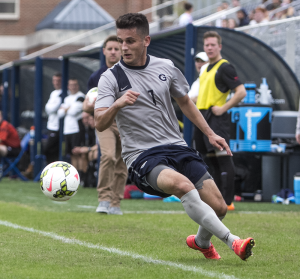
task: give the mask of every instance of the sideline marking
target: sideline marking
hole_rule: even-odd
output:
[[[124,213],[129,214],[186,214],[186,212],[184,211],[124,211]]]
[[[81,208],[92,209],[96,209],[96,206],[84,205],[77,205],[77,207]]]
[[[75,244],[89,248],[101,250],[116,254],[123,256],[127,256],[136,259],[142,260],[148,263],[157,264],[171,267],[176,268],[183,270],[201,274],[208,277],[226,279],[237,279],[236,277],[222,273],[219,273],[211,271],[207,271],[199,267],[184,265],[169,261],[160,260],[130,252],[125,251],[115,248],[111,248],[82,241],[68,238],[58,235],[54,233],[37,230],[32,228],[26,227],[11,223],[7,221],[0,220],[0,225],[16,229],[20,229],[26,231],[39,234],[68,244]]]
[[[186,214],[186,212],[182,210],[172,210],[174,211],[168,210],[151,210],[153,211],[147,210],[149,211],[123,211],[123,213],[128,214]],[[287,213],[291,213],[287,211],[236,211],[234,212],[235,211],[228,213],[230,214],[268,214]],[[78,208],[91,209],[96,209],[96,206],[86,205],[77,205]],[[60,202],[55,202],[60,204],[62,203]]]

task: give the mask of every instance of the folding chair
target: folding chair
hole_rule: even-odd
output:
[[[16,157],[2,157],[1,160],[0,165],[1,163],[3,168],[5,164],[6,165],[9,165],[3,170],[2,177],[0,174],[0,181],[1,179],[1,178],[6,176],[9,172],[13,170],[19,178],[23,180],[24,181],[28,181],[28,179],[24,176],[22,175],[20,171],[17,167],[17,165],[19,162],[25,151],[27,150],[30,139],[30,133],[28,132],[23,138],[20,145],[21,145],[21,150],[18,156]]]

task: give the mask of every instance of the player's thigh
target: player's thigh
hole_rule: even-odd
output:
[[[198,190],[199,193],[202,200],[206,203],[211,207],[212,207],[218,216],[223,216],[225,215],[227,211],[227,207],[221,193],[215,183],[213,179],[208,179],[203,182],[203,186],[202,189]]]
[[[168,169],[163,169],[159,174],[157,180],[157,186],[166,193],[174,195],[180,198],[187,193],[195,188],[191,181],[183,175],[178,172],[174,170]]]

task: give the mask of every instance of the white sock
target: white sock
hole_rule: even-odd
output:
[[[240,239],[239,237],[234,235],[229,232],[230,233],[226,236],[224,237],[226,238],[220,239],[232,250],[233,250],[232,245],[234,241],[234,240],[239,239]]]
[[[181,201],[186,212],[192,220],[193,220],[198,224],[204,227],[208,231],[220,239],[222,239],[227,236],[230,231],[219,219],[212,208],[204,202],[201,199],[197,190],[193,189],[182,197]]]
[[[229,230],[219,219],[214,211],[211,207],[201,200],[198,190],[194,189],[181,197],[181,201],[184,208],[189,217],[198,224],[202,227],[209,233],[216,236],[226,244],[232,250],[232,244],[235,239],[239,239],[239,237],[231,234]],[[209,235],[207,233],[206,237],[207,239]]]
[[[210,244],[211,237],[214,235],[211,233],[202,226],[199,226],[199,228],[196,236],[195,239],[196,244],[201,248],[205,248],[203,249],[209,248]],[[221,222],[223,220],[225,216],[218,217]]]

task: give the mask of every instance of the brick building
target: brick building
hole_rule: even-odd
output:
[[[119,17],[120,15],[130,12],[137,12],[151,7],[154,5],[164,2],[164,0],[62,0],[0,0],[0,64],[15,60],[25,55],[59,42],[100,26]],[[104,14],[106,18],[106,22],[98,22],[98,25],[89,26],[83,25],[85,18],[91,18],[91,12],[96,12]],[[94,43],[88,39],[87,42],[81,42],[77,45],[75,44],[65,47],[65,51],[73,51],[89,43]],[[77,11],[72,10],[74,12],[73,19],[71,14],[63,14],[67,9],[71,10],[71,4],[73,8],[77,5],[81,5],[84,9],[77,7]],[[64,24],[68,16],[70,19],[69,23],[73,20],[73,25]],[[74,20],[82,23],[74,27]],[[51,25],[51,20],[56,23]],[[83,11],[86,9],[90,9],[90,11]],[[100,19],[101,15],[95,18]],[[150,13],[148,17],[153,16]]]

